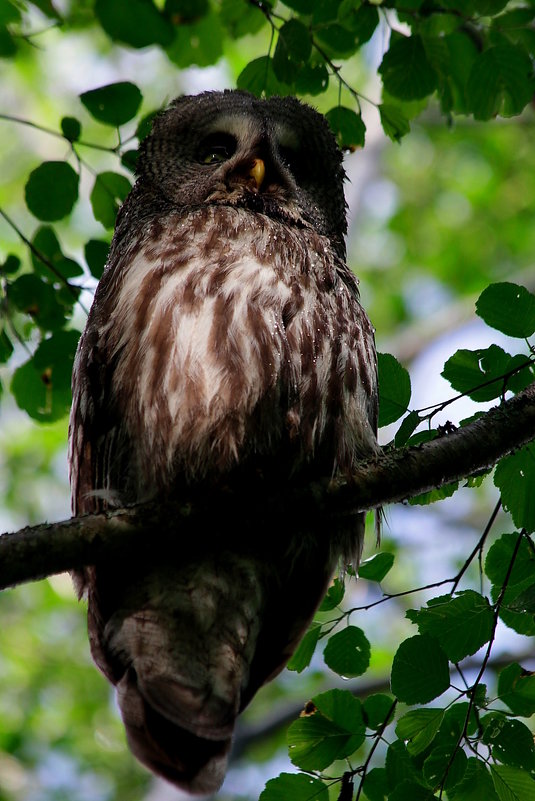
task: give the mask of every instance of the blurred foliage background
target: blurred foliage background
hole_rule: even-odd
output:
[[[343,80],[358,90],[361,101],[331,78],[326,92],[303,96],[325,113],[340,103],[353,109],[366,125],[366,146],[346,155],[350,225],[348,259],[361,281],[362,299],[377,329],[378,350],[393,353],[412,373],[412,408],[424,408],[454,394],[440,375],[445,360],[458,348],[488,347],[494,341],[507,348],[507,339],[486,328],[474,315],[474,301],[489,283],[507,280],[535,289],[535,156],[532,106],[515,117],[479,121],[409,96],[402,113],[404,135],[387,136],[381,125],[379,67],[394,24],[403,31],[404,20],[380,5],[353,3],[354,8],[371,8],[377,19],[367,43],[348,52],[330,40],[331,58],[343,63]],[[87,241],[110,242],[111,230],[94,218],[89,197],[97,173],[114,170],[132,181],[132,172],[105,148],[117,147],[117,129],[99,124],[78,99],[81,93],[116,81],[132,81],[144,94],[138,120],[180,93],[235,86],[247,66],[270,51],[273,33],[261,9],[242,0],[164,4],[175,13],[176,35],[168,42],[166,25],[154,33],[152,43],[143,41],[144,26],[133,25],[124,41],[113,35],[114,26],[153,4],[63,0],[29,3],[0,0],[0,216],[0,263],[11,254],[21,260],[23,274],[30,263],[25,238],[32,241],[40,225],[25,204],[25,185],[31,172],[43,161],[65,160],[70,154],[68,142],[58,134],[62,118],[73,117],[82,122],[82,140],[98,146],[81,146],[80,199],[71,215],[54,224],[63,252],[83,266],[75,282],[82,290],[67,327],[81,331],[97,277],[84,260]],[[1,593],[0,600],[0,801],[110,801],[116,799],[159,801],[180,797],[177,792],[150,776],[129,754],[111,692],[91,663],[85,631],[85,611],[75,598],[67,575]],[[13,374],[34,350],[40,335],[30,319],[11,310],[1,295],[2,322],[15,348],[0,374],[4,390],[0,411],[0,518],[2,531],[69,516],[66,458],[66,417],[40,425],[18,408],[9,389]],[[476,492],[465,488],[438,505],[387,509],[382,549],[396,555],[396,566],[382,588],[393,594],[453,576],[479,538],[499,495],[488,479]],[[257,798],[267,778],[290,768],[282,722],[316,692],[343,684],[316,655],[309,670],[301,674],[287,672],[263,690],[243,718],[237,741],[237,756],[219,798],[223,801]],[[401,596],[358,615],[358,623],[373,642],[371,665],[361,688],[387,691],[392,655],[401,639],[415,632],[403,612],[430,596],[423,591],[414,596]],[[534,668],[528,641],[500,624],[494,656],[498,661],[512,654]],[[381,586],[364,579],[350,584],[351,606],[364,606],[381,599]],[[446,410],[435,422],[458,421],[475,410],[466,398]],[[289,2],[275,11],[306,12],[306,2]],[[137,121],[121,126],[122,142],[136,135]],[[394,430],[383,430],[383,443],[390,440]],[[409,1],[404,6],[415,10],[423,4]],[[502,530],[513,526],[502,514]],[[476,565],[468,573],[478,585]],[[367,555],[376,549],[370,534]],[[303,85],[309,92],[318,76]]]

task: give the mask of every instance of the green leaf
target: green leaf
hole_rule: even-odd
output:
[[[311,0],[309,11],[313,12],[311,21],[313,26],[320,26],[326,23],[336,20],[338,15],[338,8],[341,0],[315,0]]]
[[[528,773],[518,768],[503,765],[491,765],[491,774],[496,792],[500,801],[535,801],[535,781]]]
[[[78,198],[78,188],[79,178],[77,174],[68,163],[61,161],[49,161],[43,163],[31,172],[25,187],[25,198],[27,207],[34,216],[43,221],[57,221],[70,214]]]
[[[388,746],[385,762],[388,788],[392,790],[400,785],[404,780],[416,778],[419,774],[415,763],[411,757],[404,743],[400,740],[396,740]]]
[[[511,337],[526,338],[535,333],[535,295],[522,286],[507,282],[490,284],[482,293],[476,303],[476,312],[488,325]]]
[[[291,84],[297,77],[302,66],[308,61],[311,51],[311,41],[309,32],[305,26],[296,19],[292,19],[281,26],[273,59],[273,68],[278,79],[285,83]]]
[[[52,0],[32,0],[32,4],[36,7],[45,15],[52,19],[61,20],[61,16],[60,15],[53,5]]]
[[[535,381],[535,363],[529,361],[526,355],[519,353],[511,357],[508,369],[510,371],[516,368],[521,368],[519,371],[509,376],[507,380],[507,389],[515,393],[520,392]]]
[[[535,583],[529,586],[526,590],[521,592],[513,599],[508,600],[507,606],[510,610],[524,613],[533,614],[535,613]]]
[[[174,29],[172,25],[160,12],[150,0],[95,0],[94,12],[104,30],[112,40],[124,43],[136,48],[142,48],[152,44],[168,45],[172,42],[174,35]]]
[[[135,117],[142,101],[142,95],[137,86],[129,82],[116,82],[84,93],[80,95],[81,102],[93,117],[100,122],[117,127],[122,125]]]
[[[403,420],[395,436],[394,442],[396,447],[401,447],[406,444],[409,438],[421,421],[420,414],[416,411],[411,411]]]
[[[21,18],[21,13],[19,9],[14,6],[11,2],[5,2],[0,5],[0,24],[4,25],[15,22],[20,22]]]
[[[406,616],[417,625],[421,634],[432,634],[440,643],[441,647],[451,662],[456,663],[473,654],[492,637],[494,623],[494,615],[487,599],[473,590],[467,590],[458,593],[456,597],[444,596],[436,603],[429,601],[428,607],[420,610],[408,610]]]
[[[407,410],[411,395],[411,383],[409,373],[397,360],[393,355],[385,353],[378,353],[379,391],[379,427],[388,425],[401,417]]]
[[[420,35],[415,35],[408,37],[401,37],[394,41],[384,56],[378,71],[382,77],[384,89],[391,96],[405,100],[414,100],[426,97],[436,89],[437,83],[436,74],[428,59]]]
[[[361,116],[350,109],[341,106],[337,106],[328,111],[325,115],[334,134],[340,148],[354,151],[357,147],[364,147],[366,127]]]
[[[424,39],[424,44],[428,58],[437,72],[438,93],[442,110],[446,114],[452,111],[468,115],[471,111],[466,101],[466,85],[473,64],[478,55],[478,48],[467,30],[460,30],[444,36],[439,35],[431,40]],[[441,17],[442,21],[448,16],[458,24],[460,19],[457,15],[441,15],[433,14],[427,19],[431,22],[435,18]]]
[[[462,780],[466,770],[468,760],[466,755],[462,749],[454,746],[436,746],[425,760],[423,767],[423,775],[427,782],[434,790],[438,790],[444,781],[444,786],[446,790],[458,784]]]
[[[42,226],[37,230],[32,243],[35,249],[31,255],[32,263],[36,273],[52,282],[57,282],[58,278],[69,279],[83,274],[83,268],[75,261],[63,255],[60,244],[53,229],[48,226]],[[45,259],[39,258],[37,253]]]
[[[500,671],[498,682],[498,692],[501,699],[511,710],[516,715],[529,717],[535,714],[535,674],[524,669],[517,663],[514,663]]]
[[[282,773],[277,777],[268,781],[258,800],[261,801],[294,801],[328,801],[329,797],[327,786],[320,780],[301,773],[295,774]]]
[[[313,65],[308,63],[300,67],[295,78],[294,83],[296,93],[302,95],[308,94],[313,95],[317,95],[323,93],[327,89],[329,82],[329,74],[324,63]]]
[[[298,12],[299,13],[306,14],[310,12],[310,0],[283,0],[283,4],[287,7]]]
[[[409,740],[407,747],[409,754],[415,756],[427,749],[434,739],[442,722],[444,715],[444,709],[440,708],[413,709],[400,718],[396,726],[396,733],[399,738],[403,740]]]
[[[535,494],[532,489],[535,485],[535,443],[530,443],[514,453],[505,457],[498,463],[494,475],[494,483],[500,489],[502,501],[505,509],[510,513],[517,528],[524,528],[529,532],[535,531]]]
[[[318,611],[323,612],[332,610],[340,604],[345,594],[345,583],[336,577],[328,590],[320,606]]]
[[[0,364],[3,364],[7,362],[12,354],[14,349],[13,345],[9,337],[3,327],[0,331]]]
[[[6,258],[4,262],[0,266],[0,272],[6,275],[10,275],[14,274],[20,269],[21,261],[19,257],[13,254],[9,254]]]
[[[317,695],[312,698],[312,702],[324,717],[336,724],[349,733],[364,737],[365,726],[362,711],[362,702],[347,690],[334,689],[323,692]]]
[[[11,390],[19,407],[25,411],[33,418],[42,422],[52,422],[62,418],[69,412],[71,401],[71,377],[73,360],[80,335],[78,331],[58,331],[48,339],[41,342],[33,357],[15,371],[11,384]]]
[[[289,59],[300,64],[307,61],[311,52],[311,41],[309,32],[305,26],[298,20],[294,18],[284,23],[279,30],[279,40],[283,41]]]
[[[376,730],[383,726],[387,719],[391,720],[394,714],[393,705],[394,700],[392,696],[381,693],[376,693],[367,697],[363,703],[363,712],[367,728]]]
[[[436,798],[432,792],[432,791],[425,787],[421,783],[408,779],[406,779],[400,783],[388,797],[389,801],[436,801]]]
[[[506,385],[503,376],[509,371],[511,358],[502,348],[496,345],[492,345],[488,348],[473,351],[465,349],[458,350],[455,354],[446,361],[441,375],[459,392],[467,395],[477,402],[485,402],[501,396],[505,390]]]
[[[483,761],[473,757],[468,759],[463,778],[457,785],[448,789],[447,793],[449,801],[499,801],[498,797],[495,792],[493,782],[489,770]]]
[[[431,490],[408,499],[408,503],[411,505],[428,505],[452,496],[457,490],[459,486],[459,482],[455,482],[445,485],[440,488]]]
[[[218,15],[211,13],[193,23],[180,25],[176,30],[174,40],[166,49],[167,56],[173,63],[182,68],[194,65],[205,67],[216,63],[223,54],[223,48],[224,30]]]
[[[58,301],[55,289],[36,275],[30,274],[24,274],[9,285],[8,294],[8,301],[21,311],[29,315],[43,331],[53,331],[62,327],[66,321],[65,309]]]
[[[160,110],[153,110],[141,118],[137,126],[135,134],[140,143],[149,135],[152,129],[153,120],[160,112]]]
[[[533,54],[535,47],[535,32],[533,28],[533,21],[535,17],[533,8],[526,7],[524,8],[518,7],[506,12],[491,21],[491,42],[494,38],[494,32],[498,33],[498,42],[503,42],[504,38],[517,45],[523,45],[528,52]]]
[[[139,154],[137,149],[132,149],[124,152],[121,156],[121,165],[134,174],[136,170],[138,156]]]
[[[299,644],[296,650],[287,665],[287,669],[300,673],[309,665],[313,655],[321,633],[322,626],[318,624],[312,624],[311,626]]]
[[[401,643],[394,657],[391,676],[391,690],[402,701],[410,704],[417,703],[427,703],[440,695],[448,688],[450,683],[447,657],[436,640],[427,634],[413,636]]]
[[[95,278],[99,279],[102,275],[106,262],[109,250],[109,243],[105,241],[91,239],[85,244],[84,251],[85,259],[91,273]]]
[[[519,535],[518,533],[504,533],[499,539],[495,541],[489,550],[485,562],[485,573],[492,583],[500,588],[505,580]],[[535,582],[535,556],[527,541],[522,539],[516,555],[516,559],[508,578],[508,593],[514,597]],[[513,595],[511,590],[516,590]]]
[[[478,683],[471,688],[470,695],[472,696],[474,703],[477,707],[483,707],[489,704],[489,700],[487,690],[487,685],[485,684]]]
[[[500,44],[486,50],[479,54],[472,67],[466,88],[468,103],[475,119],[487,120],[496,115],[511,116],[519,114],[530,101],[534,92],[533,68],[529,56],[521,49],[511,44]]]
[[[169,18],[174,25],[179,25],[188,22],[194,21],[207,14],[210,10],[209,0],[166,0],[164,8],[165,15]],[[228,2],[223,2],[222,6],[236,5],[236,3]]]
[[[300,718],[291,724],[287,733],[290,757],[293,763],[304,770],[323,770],[334,761],[351,755],[363,743],[365,736],[365,729],[360,702],[347,691],[332,690],[311,699],[318,709],[313,714]]]
[[[458,702],[449,707],[445,712],[443,722],[440,727],[437,737],[437,745],[457,746],[459,739],[464,731],[466,725],[466,733],[469,735],[473,734],[478,730],[479,724],[479,719],[476,713],[474,706],[470,706],[468,702]],[[470,717],[467,724],[467,716]]]
[[[367,772],[363,780],[363,789],[365,797],[370,801],[385,801],[388,792],[386,772],[385,768],[373,768]]]
[[[250,61],[237,78],[237,88],[249,91],[259,97],[264,96],[279,95],[288,95],[289,87],[281,83],[276,76],[273,67],[273,62],[271,58],[266,55]]]
[[[424,45],[429,56],[428,45],[429,41],[434,44],[435,40],[439,38],[444,40],[445,36],[458,30],[462,23],[457,14],[447,13],[441,13],[437,11],[423,19],[419,27],[419,31],[423,38]]]
[[[503,713],[493,712],[483,717],[481,721],[483,728],[482,741],[491,747],[493,758],[505,764],[530,771],[535,769],[535,748],[532,733],[524,724],[517,720],[509,720]]]
[[[274,53],[272,63],[273,69],[277,80],[286,85],[292,85],[299,72],[299,66],[294,62],[290,60],[283,40],[279,38]]]
[[[314,35],[315,40],[322,48],[330,58],[337,58],[346,59],[353,55],[360,45],[358,43],[358,35],[345,27],[337,23],[333,23],[317,28]]]
[[[17,52],[17,45],[6,26],[0,24],[0,57],[8,58],[14,56]]]
[[[372,581],[381,582],[389,572],[393,565],[395,557],[392,553],[384,552],[379,552],[361,563],[358,570],[359,577]]]
[[[79,121],[75,117],[66,116],[61,119],[61,129],[64,136],[68,141],[73,142],[77,141],[80,139],[82,127]]]
[[[503,604],[500,610],[500,618],[508,627],[520,634],[527,636],[535,636],[535,616],[531,613],[527,613],[524,611],[517,611],[516,601],[510,605]],[[492,596],[497,597],[499,593],[499,587],[493,587]]]
[[[356,8],[353,1],[345,4],[341,3],[339,7],[338,18],[343,27],[351,31],[355,37],[355,44],[360,47],[371,39],[379,23],[379,13],[377,7],[371,4],[363,4]]]
[[[475,14],[479,14],[485,16],[493,16],[499,13],[507,4],[508,0],[475,0],[472,6]]]
[[[516,602],[518,598],[535,584],[535,558],[526,540],[523,538],[517,551],[515,561],[510,574],[500,610],[500,616],[505,624],[522,634],[529,635],[535,635],[535,616],[528,613],[524,610],[518,611]],[[503,534],[489,550],[485,563],[485,571],[493,584],[491,595],[495,601],[499,596],[515,549],[519,534]]]
[[[265,17],[260,9],[252,6],[244,7],[243,0],[222,0],[220,13],[222,22],[232,38],[236,39],[248,34],[253,34],[259,31],[267,22]],[[193,6],[197,0],[193,0]]]
[[[90,200],[95,218],[107,228],[112,228],[115,223],[115,219],[120,205],[126,198],[131,188],[129,180],[124,176],[114,172],[104,172],[97,175],[95,181],[93,189],[90,196]]]
[[[385,133],[392,141],[399,143],[402,137],[406,135],[410,130],[410,126],[408,118],[399,107],[389,103],[383,103],[378,106],[382,126]]]
[[[363,675],[368,668],[370,659],[370,644],[364,633],[359,627],[349,626],[341,631],[331,636],[324,650],[324,660],[328,667],[345,678]]]

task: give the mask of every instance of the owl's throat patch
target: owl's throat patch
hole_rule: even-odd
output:
[[[282,197],[284,193],[254,192],[241,189],[233,193],[213,193],[208,200],[210,204],[227,206],[245,209],[256,214],[264,214],[274,220],[292,226],[300,228],[309,227],[308,222],[304,219],[297,206],[286,198]]]

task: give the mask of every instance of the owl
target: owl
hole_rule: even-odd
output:
[[[90,647],[97,666],[115,686],[130,749],[151,770],[192,793],[216,792],[225,775],[236,718],[261,686],[281,672],[305,632],[339,562],[357,562],[362,546],[363,516],[333,521],[295,507],[290,499],[313,480],[339,475],[350,477],[356,462],[376,454],[377,376],[373,329],[359,301],[358,281],[344,262],[346,225],[342,155],[324,117],[292,97],[257,98],[240,90],[179,97],[154,120],[152,131],[139,149],[136,184],[120,210],[108,260],[75,357],[69,439],[73,513],[77,515],[153,500],[164,520],[176,498],[189,498],[202,514],[194,537],[182,537],[179,518],[174,539],[159,542],[156,527],[143,532],[144,548],[104,559],[75,574],[78,592],[87,597]]]

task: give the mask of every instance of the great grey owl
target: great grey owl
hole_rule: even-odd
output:
[[[262,499],[317,478],[350,474],[357,460],[376,454],[377,382],[373,329],[359,302],[358,282],[344,261],[346,223],[342,155],[324,117],[292,97],[260,99],[240,90],[179,97],[154,120],[152,132],[140,147],[136,183],[119,214],[109,256],[75,360],[70,435],[70,466],[74,515],[155,499],[162,505],[183,493],[194,495],[197,504],[218,504],[217,498],[233,497],[235,504],[185,542],[177,520],[175,547],[168,552],[149,531],[150,548],[87,567],[75,576],[80,593],[87,594],[89,637],[95,663],[115,686],[131,750],[149,768],[179,786],[198,793],[216,791],[224,778],[235,720],[259,688],[282,670],[302,637],[340,560],[358,560],[362,545],[363,519],[359,513],[350,525],[301,519],[282,505],[266,527]]]

